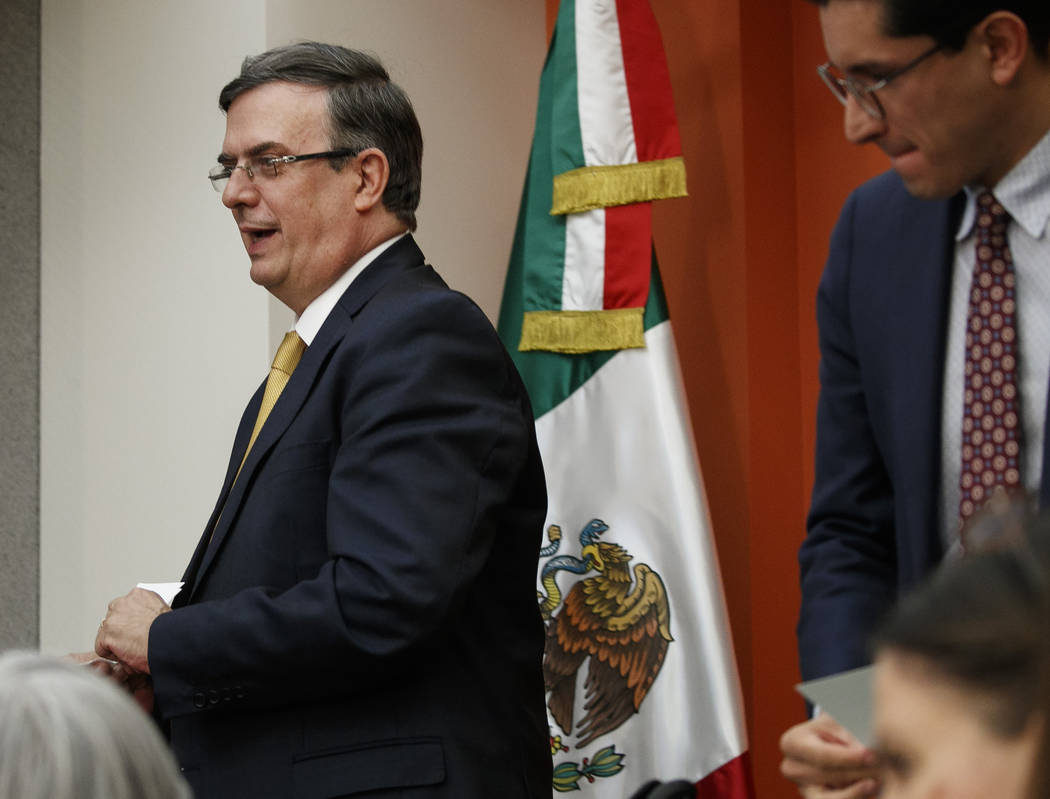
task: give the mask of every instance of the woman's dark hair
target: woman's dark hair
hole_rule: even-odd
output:
[[[918,656],[935,671],[953,683],[990,701],[975,704],[989,729],[1005,739],[1023,733],[1042,703],[1047,665],[1045,653],[1047,627],[1050,519],[1024,520],[1021,540],[999,546],[989,545],[941,568],[931,579],[902,600],[878,630],[874,639],[874,648]]]

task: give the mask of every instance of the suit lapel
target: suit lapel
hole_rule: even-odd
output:
[[[892,396],[900,470],[894,489],[900,495],[896,505],[907,517],[900,519],[902,535],[915,544],[915,567],[925,572],[925,564],[936,564],[944,554],[940,533],[939,493],[942,470],[942,408],[951,280],[955,255],[955,234],[963,205],[962,194],[945,202],[913,202],[905,204],[906,212],[901,215],[899,234],[893,237],[886,262],[893,277],[889,306],[898,317],[886,326],[888,356],[898,362]]]
[[[929,446],[912,447],[915,458],[904,460],[909,470],[896,490],[914,493],[907,505],[917,510],[908,520],[910,530],[917,532],[925,529],[939,532],[943,525],[938,504],[942,446],[941,430],[949,305],[955,254],[955,237],[965,205],[965,195],[960,193],[948,201],[936,203],[914,201],[904,204],[900,234],[894,238],[895,248],[886,263],[904,266],[896,271],[895,290],[902,296],[909,296],[911,301],[900,305],[909,318],[889,327],[896,337],[891,343],[891,352],[913,352],[913,357],[906,359],[898,398],[907,397],[911,386],[916,413],[902,415],[901,436],[898,443],[930,440]],[[1042,510],[1050,507],[1050,405],[1050,398],[1044,412],[1041,468],[1038,503]],[[933,564],[942,557],[942,547],[939,533],[936,537],[936,549],[925,553]],[[915,534],[913,540],[929,540],[935,536]]]
[[[213,531],[225,507],[231,487],[236,476],[260,407],[266,384],[265,379],[250,400],[241,418],[235,437],[227,470],[218,500],[200,538],[190,561],[181,578],[186,586],[179,593],[172,604],[173,608],[180,607],[186,604],[193,590],[198,572]]]
[[[256,474],[267,454],[281,438],[309,396],[332,352],[350,329],[353,318],[389,280],[406,269],[424,264],[423,255],[411,236],[406,236],[385,251],[357,277],[337,303],[300,361],[260,432],[238,475],[237,469],[247,445],[261,401],[265,381],[253,397],[241,421],[222,494],[225,498],[215,509],[183,578],[188,585],[180,594],[180,606],[191,601],[231,529]]]
[[[265,422],[256,441],[244,462],[217,516],[217,523],[214,517],[197,550],[202,552],[193,587],[187,598],[191,600],[202,578],[207,572],[231,529],[254,478],[265,458],[287,429],[308,397],[330,353],[340,341],[350,322],[345,317],[337,335],[320,336],[308,347]],[[238,461],[247,445],[246,439],[236,450]],[[253,398],[251,405],[257,414],[259,403]]]

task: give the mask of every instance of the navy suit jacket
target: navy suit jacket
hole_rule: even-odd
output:
[[[261,400],[261,386],[240,420],[221,496],[187,570],[182,594],[149,630],[149,657],[158,712],[170,727],[171,745],[198,797],[550,797],[551,767],[541,668],[544,629],[536,605],[535,570],[546,506],[545,485],[526,390],[490,324],[473,302],[446,287],[409,236],[391,246],[351,284],[301,359],[235,480]]]
[[[807,680],[869,663],[868,640],[874,626],[900,593],[915,585],[934,569],[943,556],[939,502],[941,471],[941,417],[948,311],[956,232],[964,205],[964,194],[942,201],[923,201],[910,196],[896,173],[888,172],[858,188],[848,199],[832,236],[828,260],[818,291],[817,312],[821,355],[815,481],[805,540],[800,551],[802,603],[798,633],[802,677]],[[1048,479],[1044,468],[1040,504],[1048,505]],[[1046,462],[1046,441],[1025,443],[1043,447]]]

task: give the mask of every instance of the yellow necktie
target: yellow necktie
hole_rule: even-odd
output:
[[[307,345],[294,330],[285,334],[284,338],[274,358],[267,381],[259,411],[249,442],[231,487],[235,484],[246,460],[268,416],[295,369]],[[209,541],[217,528],[224,512],[224,508],[220,512],[210,534]]]
[[[285,334],[284,338],[274,358],[264,392],[260,408],[251,436],[241,463],[242,467],[267,418],[295,369],[307,345],[294,330]]]

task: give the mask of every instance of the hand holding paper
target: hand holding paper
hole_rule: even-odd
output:
[[[137,587],[157,593],[163,600],[166,604],[170,606],[185,583],[180,582],[141,582],[137,584]]]
[[[118,660],[131,671],[149,674],[148,651],[149,629],[154,619],[162,613],[170,611],[168,603],[154,591],[136,587],[128,594],[112,601],[109,605],[107,615],[100,625],[95,644],[95,651],[100,657]]]
[[[129,671],[123,664],[116,660],[98,656],[95,652],[78,652],[65,655],[66,659],[82,665],[94,671],[101,676],[108,679],[129,693],[145,712],[152,713],[154,702],[153,688],[150,675],[142,673]]]
[[[839,799],[857,799],[878,795],[878,767],[875,753],[865,747],[830,716],[822,713],[816,717],[791,728],[781,738],[780,743],[782,754],[781,773],[798,785],[801,795],[807,799],[821,799],[825,797]]]
[[[869,747],[872,742],[873,716],[873,666],[867,666],[798,684],[795,689],[811,703],[832,717],[845,728],[862,744]]]

